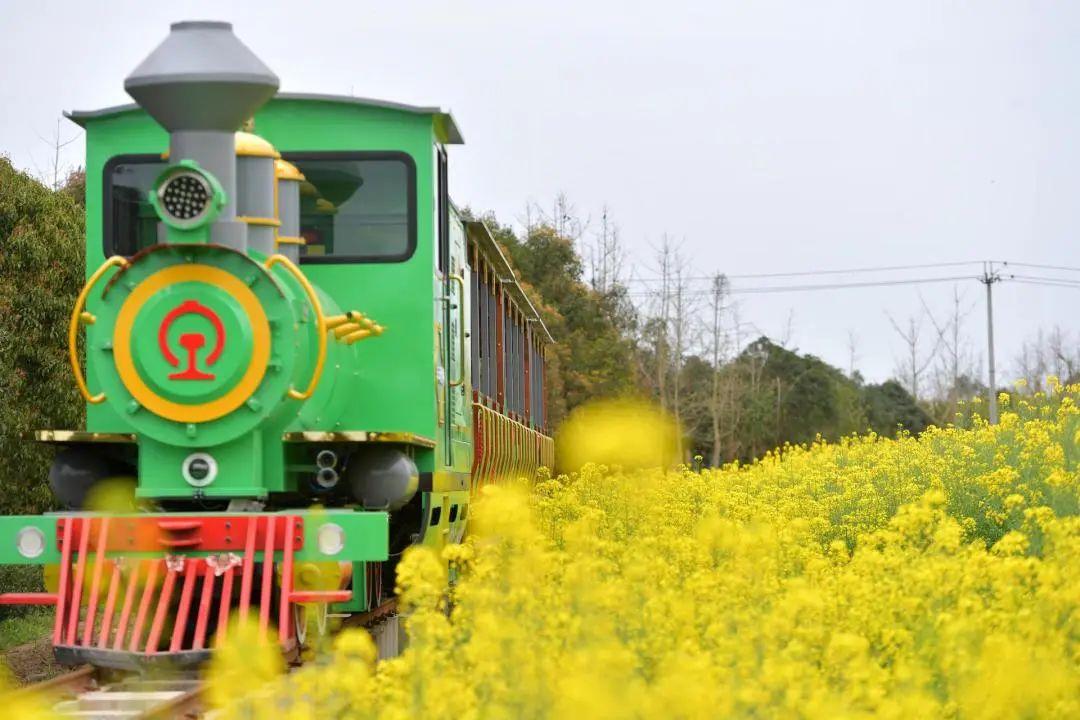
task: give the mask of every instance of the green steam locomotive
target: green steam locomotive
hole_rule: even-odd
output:
[[[484,224],[463,219],[449,199],[446,147],[463,141],[453,118],[442,110],[347,97],[277,93],[279,80],[233,33],[227,22],[181,22],[126,79],[125,88],[138,104],[68,115],[87,132],[87,280],[69,319],[69,352],[76,383],[87,402],[87,430],[41,430],[35,439],[59,446],[48,481],[64,510],[50,515],[0,518],[0,563],[44,565],[46,592],[0,594],[0,604],[55,605],[53,642],[59,661],[125,668],[163,659],[185,666],[203,661],[237,614],[274,633],[286,653],[300,649],[311,617],[370,611],[389,597],[396,561],[408,545],[458,543],[466,531],[471,503],[482,485],[553,463],[553,445],[545,424],[544,370],[549,334]],[[133,489],[128,509],[99,504],[126,481]]]

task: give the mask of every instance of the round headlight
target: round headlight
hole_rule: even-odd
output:
[[[319,551],[324,555],[333,556],[339,553],[344,549],[345,543],[345,532],[339,525],[332,523],[326,523],[321,526],[317,533],[317,543]]]
[[[213,191],[206,179],[199,173],[192,171],[181,171],[172,175],[158,188],[158,197],[161,208],[174,220],[185,224],[197,222],[208,210]]]
[[[213,482],[218,472],[218,466],[216,460],[207,453],[193,453],[184,459],[181,470],[184,480],[193,487],[200,488],[207,486]]]
[[[319,469],[315,476],[316,483],[322,490],[329,490],[335,488],[340,479],[339,473],[333,467],[325,467]]]
[[[338,459],[336,454],[334,451],[327,449],[322,449],[316,456],[316,463],[319,468],[332,468],[337,465]]]
[[[43,554],[45,547],[45,536],[41,529],[31,526],[21,528],[17,535],[17,549],[20,555],[28,559],[33,559]]]

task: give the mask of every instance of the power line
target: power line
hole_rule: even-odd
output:
[[[744,288],[736,287],[730,287],[726,292],[730,294],[759,294],[789,292],[832,290],[852,288],[859,288],[947,282],[953,282],[978,279],[978,276],[970,275],[963,276],[933,277],[841,283],[753,287]],[[712,296],[713,292],[702,290],[685,291],[684,295],[696,297]],[[647,292],[629,293],[633,297],[652,297],[654,293]]]
[[[830,290],[838,289],[922,284],[941,282],[952,282],[977,279],[977,276],[953,276],[949,277],[937,277],[843,283],[839,283],[749,288],[743,288],[733,287],[728,291],[733,294],[754,294],[780,292]]]
[[[1057,270],[1069,272],[1080,272],[1080,267],[1076,267],[1049,265],[1008,261],[1002,261],[1002,264],[1006,266],[1013,266],[1040,269]]]
[[[1006,277],[1011,280],[1020,281],[1040,281],[1050,283],[1068,285],[1080,285],[1080,279],[1035,276],[1010,274]]]
[[[887,266],[866,267],[842,269],[831,269],[770,273],[740,274],[723,274],[728,279],[758,279],[813,276],[889,272],[922,269],[933,269],[977,265],[981,265],[983,261],[960,261],[950,262]],[[627,282],[661,282],[664,278],[650,277],[629,278]],[[687,281],[712,281],[716,276],[710,276],[692,276],[681,279]]]
[[[730,280],[779,278],[893,272],[924,269],[934,269],[978,265],[982,265],[985,261],[956,261],[918,264],[862,267],[839,269],[825,269],[769,273],[729,274],[719,274]],[[1009,261],[993,261],[997,264],[1007,267],[1018,267],[1080,273],[1080,267]],[[650,283],[661,282],[665,279],[658,277],[636,277],[625,280],[629,283]],[[716,275],[690,276],[682,278],[683,281],[692,282],[711,281],[715,279]]]
[[[1013,278],[1009,281],[1014,283],[1036,286],[1050,287],[1071,288],[1076,289],[1080,288],[1080,283],[1073,283],[1053,282],[1034,280],[1030,280]]]

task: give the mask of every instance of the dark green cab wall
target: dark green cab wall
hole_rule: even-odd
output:
[[[409,153],[416,165],[417,248],[409,260],[398,263],[348,264],[304,264],[306,275],[343,309],[360,310],[388,328],[381,337],[359,343],[361,362],[359,375],[349,380],[348,393],[353,399],[339,426],[303,429],[355,431],[410,431],[433,439],[438,436],[436,417],[433,272],[434,218],[433,147],[435,140],[432,117],[393,109],[317,100],[274,99],[255,116],[255,131],[282,152],[391,150]],[[103,173],[106,162],[116,155],[158,153],[167,149],[168,135],[139,109],[87,121],[87,274],[103,263]],[[89,431],[124,431],[124,421],[106,406],[97,405],[88,409]],[[87,372],[93,387],[95,372],[92,366]]]

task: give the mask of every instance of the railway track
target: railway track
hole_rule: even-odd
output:
[[[98,669],[86,666],[43,682],[28,686],[12,693],[13,697],[35,695],[46,699],[55,715],[60,718],[69,717],[96,719],[162,720],[168,718],[196,718],[203,712],[203,683],[194,676],[178,676],[170,678],[144,679],[133,675],[110,680]]]

